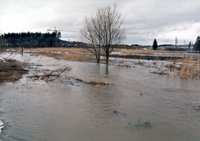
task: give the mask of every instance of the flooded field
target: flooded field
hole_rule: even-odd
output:
[[[21,141],[64,141],[68,140],[73,141],[129,141],[137,140],[144,141],[153,141],[158,140],[167,141],[171,140],[190,141],[200,141],[200,111],[196,107],[200,98],[200,94],[199,80],[187,80],[171,77],[164,75],[159,75],[151,73],[151,68],[141,67],[143,66],[119,67],[112,64],[107,67],[103,64],[97,65],[96,63],[80,62],[60,60],[40,55],[36,56],[26,53],[22,56],[18,54],[3,53],[0,57],[13,59],[30,64],[25,67],[30,71],[22,79],[14,83],[0,83],[0,119],[3,123],[3,128],[0,136],[0,140]],[[41,80],[34,80],[28,77],[35,74],[39,74],[46,70],[53,70],[65,65],[69,66],[71,71],[63,74],[61,78],[48,82]],[[88,84],[68,78],[68,76],[86,81],[90,81],[93,78],[109,83],[109,85],[96,85]]]

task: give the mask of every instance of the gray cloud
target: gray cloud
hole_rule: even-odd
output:
[[[36,31],[45,32],[49,28],[54,28],[55,26],[59,29],[63,29],[76,31],[78,32],[68,32],[62,33],[62,38],[65,39],[75,40],[79,40],[79,31],[83,25],[84,19],[87,16],[91,16],[95,14],[97,8],[106,6],[111,5],[116,2],[120,11],[125,19],[124,23],[127,33],[127,40],[123,43],[131,44],[135,43],[144,44],[152,44],[154,38],[158,39],[158,43],[173,43],[176,36],[178,37],[180,44],[184,41],[189,42],[190,40],[194,42],[197,36],[200,35],[200,15],[199,17],[200,9],[199,7],[200,1],[198,0],[141,0],[78,0],[20,0],[16,2],[15,0],[5,0],[7,1],[0,0],[1,3],[0,8],[0,32],[25,32],[29,31],[36,32]]]
[[[128,29],[129,35],[138,38],[136,37],[140,38],[135,40],[139,40],[142,42],[150,43],[150,39],[153,41],[154,38],[159,38],[160,41],[161,39],[161,43],[170,42],[172,42],[176,36],[180,36],[179,40],[185,40],[189,42],[189,40],[193,40],[194,41],[199,32],[193,30],[197,30],[195,29],[190,28],[194,26],[200,27],[200,18],[198,15],[199,11],[200,13],[199,7],[200,1],[195,0],[191,2],[192,1],[186,0],[179,1],[177,0],[170,0],[166,1],[158,0],[153,0],[147,1],[147,0],[140,3],[139,1],[131,1],[125,5],[126,8],[129,14],[128,14],[126,18]],[[185,35],[183,35],[184,31],[187,31]],[[136,33],[136,35],[131,34],[131,32]],[[192,33],[197,32],[196,36]],[[145,40],[143,41],[139,39],[143,39],[144,36]],[[174,34],[171,33],[174,31]],[[189,35],[190,37],[187,36]]]

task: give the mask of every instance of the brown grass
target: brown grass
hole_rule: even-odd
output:
[[[192,57],[191,59],[185,60],[184,59],[184,63],[183,61],[181,66],[182,66],[181,72],[180,70],[179,75],[179,77],[183,79],[189,79],[187,78],[193,79],[200,78],[200,59],[199,59],[195,61],[194,60]]]
[[[89,55],[82,55],[78,54],[76,55],[71,54],[67,55],[61,56],[60,60],[61,59],[73,61],[90,61],[95,59],[93,56]]]
[[[73,61],[90,61],[95,59],[92,54],[91,55],[87,49],[77,48],[39,48],[35,49],[28,50],[26,51],[30,51],[34,53],[35,54],[41,54],[46,56],[51,57],[58,59],[61,59]]]
[[[105,81],[103,81],[97,78],[92,77],[90,82],[88,82],[89,84],[100,85],[109,85],[109,83]]]
[[[170,72],[173,72],[175,76],[177,76],[183,79],[195,79],[200,78],[200,58],[187,58],[183,59],[180,59],[173,62],[175,63],[167,66],[168,68],[168,74],[170,74]],[[177,68],[176,63],[180,63],[180,66],[182,67],[178,67]]]
[[[18,62],[14,60],[3,60],[5,61],[0,60],[0,82],[13,82],[20,79],[22,75],[28,72],[27,70],[23,69],[19,63],[20,62]]]
[[[86,53],[90,53],[87,49],[81,48],[36,48],[34,49],[26,49],[25,51],[42,52],[59,52],[66,53],[67,52],[71,54],[75,54]]]
[[[151,54],[152,55],[156,53],[170,53],[168,51],[160,50],[143,50],[129,49],[116,49],[115,51],[127,54],[127,55],[136,54]]]
[[[72,77],[70,77],[80,82],[82,82],[86,84],[98,85],[96,86],[101,85],[108,85],[111,84],[105,81],[103,81],[98,78],[94,78],[93,76],[89,82],[78,78]]]
[[[0,47],[0,53],[7,51],[6,50],[6,48]]]

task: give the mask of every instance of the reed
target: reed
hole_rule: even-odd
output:
[[[180,72],[178,74],[180,78],[185,79],[189,79],[187,78],[194,79],[200,78],[200,61],[199,57],[197,60],[194,60],[194,58],[190,58],[188,59],[184,59],[182,63]]]
[[[23,65],[23,64],[11,59],[7,60],[9,59],[3,59],[5,60],[0,60],[0,82],[13,82],[20,79],[22,75],[27,73],[29,71],[24,69],[23,69],[21,65]]]
[[[190,57],[192,58],[177,59],[179,60],[173,61],[173,64],[165,66],[168,68],[167,73],[168,74],[169,74],[173,73],[175,77],[176,76],[177,76],[183,79],[196,79],[200,78],[200,58],[196,58]],[[177,67],[177,63],[181,64],[180,65],[180,67]]]

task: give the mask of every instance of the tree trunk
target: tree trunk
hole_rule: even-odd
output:
[[[100,63],[100,54],[101,56],[100,51],[100,45],[99,45],[96,53],[96,57],[97,63]]]
[[[109,68],[108,64],[106,64],[106,68],[105,73],[107,76],[109,73]]]
[[[100,63],[100,56],[97,56],[96,61],[97,59],[97,63]]]
[[[109,51],[106,51],[106,64],[110,63],[109,62]]]

